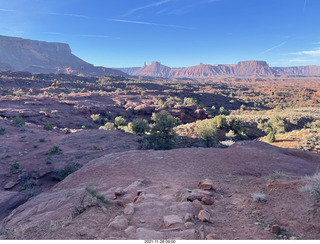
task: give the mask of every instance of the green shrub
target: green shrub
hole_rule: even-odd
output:
[[[115,118],[115,123],[114,121],[115,126],[119,127],[120,126],[125,126],[127,123],[124,117],[123,116],[119,116]]]
[[[78,163],[72,162],[70,163],[69,163],[65,166],[62,168],[58,168],[54,170],[53,174],[52,179],[57,181],[61,181],[67,177],[69,175],[73,173],[79,169],[80,167],[80,165]]]
[[[252,201],[255,202],[263,202],[267,201],[265,194],[259,193],[255,193],[251,195],[252,197]]]
[[[114,123],[108,122],[103,126],[100,126],[99,129],[104,130],[116,130],[116,126],[115,128]]]
[[[18,162],[14,162],[16,163],[12,164],[10,170],[14,172],[15,171],[19,170],[20,168],[20,164]]]
[[[49,122],[47,122],[47,123],[44,127],[45,130],[53,130],[53,127],[51,123]]]
[[[105,120],[100,117],[100,114],[93,114],[90,116],[94,123],[99,124],[103,124],[104,121]]]
[[[316,173],[315,175],[311,176],[305,178],[306,182],[306,184],[301,190],[307,193],[313,202],[313,204],[319,208],[320,206],[320,173]]]
[[[311,123],[311,128],[313,129],[320,128],[320,120],[315,120],[315,121]]]
[[[218,140],[217,139],[217,130],[216,123],[212,120],[214,119],[208,119],[201,121],[197,121],[196,124],[195,130],[197,133],[200,139],[205,143],[207,147],[211,147],[217,144]]]
[[[244,124],[240,119],[233,117],[231,117],[228,121],[228,125],[231,131],[232,130],[236,133],[234,134],[245,135],[246,133],[246,128]]]
[[[5,135],[6,131],[4,128],[0,128],[0,135]]]
[[[192,105],[197,106],[198,104],[198,103],[197,99],[196,99],[192,97],[185,97],[184,100],[183,104],[186,105]]]
[[[221,129],[227,128],[228,126],[227,119],[226,121],[226,116],[224,115],[217,115],[219,116],[215,116],[213,119],[213,123],[215,124],[216,128]]]
[[[148,135],[147,139],[149,143],[149,148],[152,148],[158,150],[165,150],[172,149],[177,141],[177,137],[174,131],[173,130],[174,127],[180,124],[180,120],[179,119],[172,116],[168,111],[163,110],[158,113],[153,113],[151,118],[154,122],[154,123],[149,136]]]
[[[17,127],[23,127],[25,124],[25,122],[23,118],[17,115],[13,120],[13,125]]]
[[[52,146],[54,147],[50,148],[47,154],[48,155],[56,154],[60,152],[62,150],[58,147],[60,146]]]
[[[275,136],[273,132],[271,130],[267,136],[267,138],[266,138],[269,143],[271,143],[275,142]]]
[[[133,133],[138,134],[144,134],[150,130],[150,127],[148,121],[144,119],[138,118],[136,119],[134,119],[131,124],[131,128],[133,132]]]

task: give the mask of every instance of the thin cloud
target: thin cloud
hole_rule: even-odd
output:
[[[118,19],[105,19],[109,21],[110,21],[126,23],[136,24],[145,25],[160,26],[174,28],[191,29],[193,28],[183,26],[175,25],[160,24],[156,23],[147,22],[139,21],[128,20]]]
[[[110,36],[104,35],[78,35],[82,37],[97,38],[110,38]]]
[[[165,14],[170,14],[179,15],[188,13],[191,10],[200,5],[208,4],[213,2],[220,1],[218,0],[198,0],[191,4],[187,5],[184,4],[183,6],[169,11]],[[162,12],[164,11],[160,11],[160,13]]]
[[[90,17],[83,15],[74,14],[68,13],[50,13],[50,15],[66,16],[72,17],[83,18],[87,18],[87,19]]]
[[[307,0],[305,0],[303,8],[303,13],[305,13],[306,8],[307,4]]]
[[[5,9],[0,9],[0,11],[7,12],[15,12],[17,10]]]
[[[286,41],[285,41],[281,43],[266,50],[260,53],[263,54],[264,54],[269,52],[286,44],[288,42]]]
[[[317,48],[313,49],[315,50],[303,51],[302,51],[294,53],[291,54],[296,55],[305,55],[315,57],[320,57],[320,47]]]
[[[123,15],[121,16],[124,17],[125,17],[134,13],[141,10],[149,8],[161,6],[161,5],[174,1],[172,0],[163,0],[150,4],[135,8],[130,10],[126,13]]]
[[[63,33],[55,32],[41,32],[44,34],[57,35],[65,35]]]

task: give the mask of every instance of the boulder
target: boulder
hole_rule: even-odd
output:
[[[175,215],[170,215],[168,216],[164,216],[164,226],[166,227],[170,227],[171,225],[178,224],[183,224],[183,221],[179,216]]]
[[[11,189],[19,183],[16,181],[9,181],[4,187],[5,190],[7,190]]]
[[[201,202],[202,202],[206,205],[212,205],[214,202],[213,198],[208,196],[205,196],[201,198]]]
[[[134,212],[134,207],[133,203],[128,203],[130,204],[127,204],[124,210],[124,214],[128,215],[132,215]]]
[[[209,212],[205,210],[200,210],[199,214],[198,215],[198,219],[203,222],[207,222],[211,223],[211,217]]]
[[[192,202],[193,207],[198,211],[203,210],[203,207],[200,201],[198,200],[196,200]]]
[[[199,189],[208,190],[214,190],[213,181],[209,179],[203,179],[205,180],[201,180],[199,183],[198,187]]]
[[[126,229],[128,226],[128,220],[123,216],[116,216],[113,220],[108,226],[109,228],[113,228],[117,229],[122,230]]]
[[[215,234],[208,234],[205,239],[206,240],[216,240],[217,238]]]
[[[147,229],[143,228],[139,228],[136,230],[137,238],[137,239],[142,240],[161,240],[165,239],[165,234],[161,232]]]

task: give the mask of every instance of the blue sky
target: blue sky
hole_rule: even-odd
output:
[[[247,60],[265,60],[272,66],[320,65],[320,0],[315,0],[0,0],[0,35],[14,36],[37,40],[69,43],[73,53],[86,61],[95,65],[100,65],[108,67],[125,67],[142,66],[144,62],[159,61],[164,64],[173,67],[182,67],[196,65],[200,63],[217,64],[229,64]]]

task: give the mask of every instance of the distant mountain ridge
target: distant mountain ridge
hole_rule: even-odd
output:
[[[97,76],[115,75],[124,76],[128,76],[127,74],[120,71],[103,67],[97,67],[84,61],[73,54],[68,44],[62,43],[38,41],[14,37],[0,36],[0,70],[25,71],[33,73],[60,73],[80,75]]]
[[[158,62],[153,62],[149,65],[145,65],[139,69],[135,68],[132,70],[120,69],[125,72],[127,71],[129,75],[138,76],[163,77],[166,78],[199,78],[222,77],[268,77],[291,76],[320,76],[320,66],[307,66],[285,67],[270,67],[266,61],[242,61],[235,64],[226,64],[228,65],[219,64],[213,65],[200,63],[199,65],[195,66],[188,67],[182,68],[171,68],[167,66],[163,65]]]

